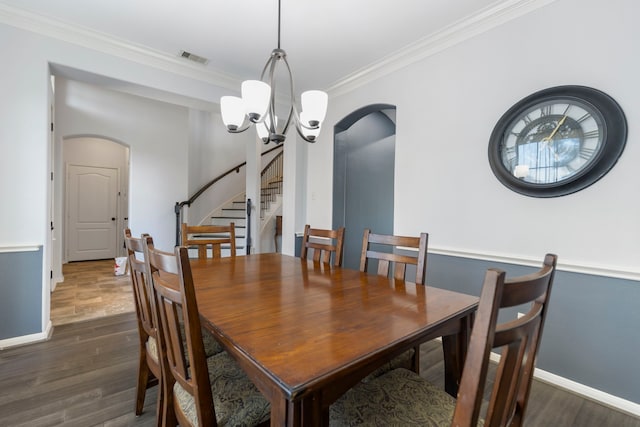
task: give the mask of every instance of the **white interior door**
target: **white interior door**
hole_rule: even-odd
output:
[[[107,168],[88,166],[69,165],[67,172],[67,256],[67,261],[92,260],[114,258],[116,254],[117,230],[118,174],[117,168]]]

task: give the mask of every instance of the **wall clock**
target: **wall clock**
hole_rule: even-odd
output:
[[[604,176],[614,165],[624,150],[627,136],[627,125],[623,111],[614,99],[599,90],[582,86],[560,86],[539,91],[520,100],[503,115],[497,123],[491,135],[489,145],[489,161],[493,172],[500,182],[512,190],[528,196],[539,197],[557,197],[584,189]]]

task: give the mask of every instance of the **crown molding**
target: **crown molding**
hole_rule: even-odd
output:
[[[191,63],[163,52],[136,45],[100,32],[52,19],[4,4],[0,2],[0,22],[32,32],[118,57],[158,69],[222,87],[235,92],[241,83],[241,80],[223,72],[206,69],[203,65]],[[339,96],[395,71],[401,69],[505,23],[551,3],[557,0],[499,0],[492,5],[414,43],[339,80],[326,89],[330,96]]]
[[[235,92],[242,81],[232,76],[218,71],[206,69],[204,65],[188,62],[184,59],[166,53],[130,43],[124,40],[80,26],[70,24],[7,5],[0,2],[0,22],[21,29],[110,55],[161,70],[225,88]]]
[[[382,59],[347,76],[331,85],[327,90],[330,96],[339,96],[382,77],[433,55],[446,49],[490,30],[519,17],[556,1],[557,0],[503,0],[494,3],[486,8],[464,18],[441,30],[415,42]]]

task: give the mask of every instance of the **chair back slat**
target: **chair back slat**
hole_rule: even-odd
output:
[[[213,258],[220,258],[222,253],[222,245],[229,245],[230,254],[231,258],[236,256],[235,224],[232,221],[228,226],[208,225],[190,226],[183,222],[181,226],[181,245],[187,247],[197,247],[198,251],[198,259],[207,259],[207,251],[210,246]]]
[[[142,238],[133,238],[129,229],[124,229],[125,245],[127,252],[136,310],[137,317],[140,325],[147,335],[156,339],[157,331],[153,315],[152,300],[150,297],[150,287],[147,286],[146,279],[146,268],[144,260],[137,257],[143,257],[144,250]],[[147,236],[143,235],[143,238]]]
[[[375,259],[378,263],[377,274],[388,277],[393,266],[393,278],[400,280],[406,280],[406,265],[416,265],[416,277],[412,280],[417,284],[425,284],[428,237],[428,233],[421,233],[419,237],[399,236],[378,234],[372,233],[370,229],[365,229],[363,236],[360,264],[360,271],[367,272],[370,259]],[[417,255],[413,256],[397,253],[397,249],[410,248],[417,249]],[[390,252],[381,252],[380,247],[387,247]],[[371,248],[371,244],[377,245],[375,250]]]
[[[301,249],[301,259],[307,259],[309,253],[309,249],[313,249],[312,261],[319,262],[336,266],[342,266],[342,259],[344,239],[344,227],[334,230],[318,229],[312,228],[307,224],[305,227]]]
[[[557,262],[557,256],[548,254],[545,258],[542,268],[535,273],[505,280],[505,271],[490,268],[486,273],[462,375],[454,417],[452,425],[476,425],[480,416],[491,353],[495,349],[500,349],[500,360],[491,386],[489,402],[483,424],[489,427],[506,426],[521,426],[523,421],[531,385],[536,358],[543,329]],[[498,324],[500,308],[529,303],[530,307],[524,316]]]

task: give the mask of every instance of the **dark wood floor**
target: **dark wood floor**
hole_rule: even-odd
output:
[[[135,418],[133,411],[137,356],[137,333],[134,313],[129,313],[82,322],[62,325],[55,328],[52,339],[46,342],[0,351],[0,426],[122,426],[153,426],[155,419],[155,389],[149,390],[144,415]],[[640,427],[640,419],[628,416],[543,383],[535,382],[525,426],[530,427],[545,426],[601,427],[605,426],[626,427]],[[443,385],[442,355],[438,342],[424,344],[421,354],[423,375],[433,382]]]

